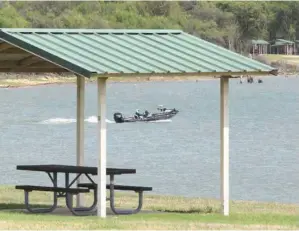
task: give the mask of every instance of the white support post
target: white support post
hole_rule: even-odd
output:
[[[77,131],[76,138],[77,140],[76,145],[77,165],[78,166],[83,166],[84,164],[84,104],[85,96],[84,98],[85,92],[85,77],[79,76],[78,74],[77,79]],[[79,207],[83,206],[84,202],[83,194],[78,194],[77,197],[77,207]],[[79,177],[77,184],[83,181],[82,177]]]
[[[97,78],[98,94],[98,127],[97,125],[98,133],[98,170],[97,177],[98,175],[97,186],[97,196],[98,200],[97,209],[97,215],[100,217],[106,217],[106,144],[106,89],[106,78]]]
[[[221,77],[220,84],[220,98],[221,96],[220,103],[220,141],[221,167],[220,165],[221,173],[221,195],[222,211],[223,215],[228,216],[229,214],[229,106],[228,104],[229,98],[228,94],[229,90],[229,77]]]

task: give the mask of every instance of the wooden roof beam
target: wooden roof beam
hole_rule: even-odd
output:
[[[22,59],[19,62],[18,60],[18,64],[17,62],[18,66],[24,67],[29,66],[33,64],[40,63],[38,62],[43,62],[45,61],[36,56],[31,55],[27,57]]]
[[[11,69],[12,72],[14,69],[23,68],[21,69],[29,68],[27,69],[36,68],[40,68],[38,69],[47,68],[58,68],[62,69],[61,67],[57,67],[56,65],[49,62],[47,62],[43,60],[35,60],[35,62],[29,59],[26,60],[29,60],[24,63],[26,64],[25,66],[22,62],[20,66],[20,61],[0,61],[0,69]],[[30,60],[31,62],[28,61]]]
[[[4,46],[2,50],[1,49],[0,47],[0,52],[2,52],[2,54],[18,54],[22,55],[27,54],[29,53],[21,49],[16,47],[10,46],[11,47],[6,47],[4,50]]]
[[[14,46],[10,45],[12,44],[2,42],[1,44],[0,42],[0,52],[4,51],[11,48],[14,48]]]
[[[24,68],[20,67],[22,68],[0,68],[0,72],[18,72],[35,73],[60,73],[69,72],[68,70],[61,68],[54,67],[44,68]]]

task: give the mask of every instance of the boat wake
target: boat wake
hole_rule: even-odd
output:
[[[150,121],[147,122],[151,123],[163,123],[172,122],[172,120],[170,119],[164,119],[166,120],[162,120]]]
[[[67,124],[76,123],[76,119],[72,118],[62,118],[58,117],[56,118],[52,118],[38,122],[38,124]],[[88,116],[84,121],[88,123],[97,123],[97,116]],[[148,121],[151,123],[163,123],[172,122],[172,120],[170,119],[164,119],[166,120]],[[110,119],[106,119],[106,123],[113,124],[115,124],[115,121],[109,120]]]
[[[37,123],[41,124],[67,124],[76,123],[76,119],[72,118],[52,118],[50,119],[44,120],[40,122]],[[90,123],[97,123],[97,117],[95,116],[91,116],[87,118],[83,121]],[[108,119],[106,119],[106,123],[115,123],[115,122]]]

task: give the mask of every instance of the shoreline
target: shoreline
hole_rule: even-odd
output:
[[[0,76],[0,88],[19,88],[30,87],[51,85],[70,84],[76,84],[76,77],[70,76],[59,76],[55,75],[49,76],[35,76],[33,75],[24,77],[22,76],[13,75],[9,76],[5,76],[4,78]],[[198,77],[194,77],[190,76],[191,77],[138,77],[112,78],[114,77],[108,79],[108,83],[138,83],[143,82],[141,83],[148,82],[169,82],[192,81],[196,82],[201,81],[206,81],[217,80],[219,79],[211,76],[204,77],[202,76]],[[284,78],[291,77],[296,77],[297,75],[293,73],[291,74],[282,73],[278,76],[286,77]],[[94,78],[90,79],[86,79],[86,83],[93,83],[97,80]],[[267,78],[274,77],[276,76],[256,76],[252,78]],[[239,77],[234,79],[239,80]]]
[[[41,86],[57,84],[76,84],[76,77],[59,77],[55,76],[53,77],[40,77],[10,78],[9,77],[5,78],[0,78],[0,88],[19,88],[26,87]],[[197,82],[200,81],[217,80],[217,78],[211,77],[154,77],[137,77],[113,78],[113,77],[108,79],[107,83],[129,83],[152,82],[159,82],[182,81],[193,81]],[[92,83],[96,82],[96,78],[86,79],[86,83]]]

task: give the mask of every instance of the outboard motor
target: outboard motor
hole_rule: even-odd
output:
[[[114,114],[114,119],[116,123],[123,123],[124,121],[123,115],[121,113],[117,112],[115,113]]]

